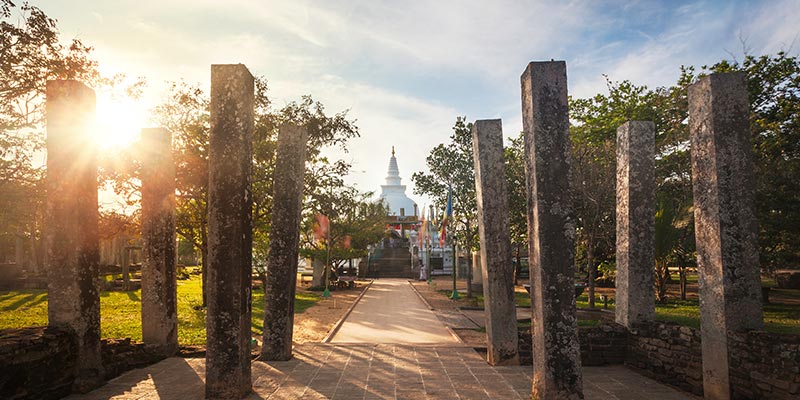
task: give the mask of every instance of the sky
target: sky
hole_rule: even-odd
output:
[[[253,74],[267,77],[274,106],[281,106],[308,93],[323,103],[330,114],[349,109],[348,116],[357,121],[361,137],[350,141],[348,154],[332,150],[329,155],[349,161],[354,165],[348,180],[362,190],[379,191],[387,170],[391,147],[395,145],[400,172],[409,195],[422,207],[430,200],[412,193],[411,173],[426,170],[425,157],[436,144],[448,142],[456,117],[465,116],[468,120],[502,118],[505,137],[516,136],[521,130],[520,76],[529,61],[566,60],[570,96],[582,98],[605,92],[606,77],[654,87],[674,84],[682,65],[709,65],[723,59],[741,59],[745,48],[755,56],[785,50],[796,56],[800,47],[800,0],[746,1],[601,1],[354,0],[350,1],[154,0],[32,0],[50,16],[57,19],[63,39],[77,38],[95,48],[94,54],[105,74],[122,72],[131,77],[144,77],[148,84],[139,102],[114,105],[124,109],[124,118],[119,111],[105,113],[127,126],[115,129],[129,136],[152,124],[147,113],[165,94],[166,82],[183,80],[208,87],[211,64],[244,63]],[[97,113],[102,115],[104,106],[100,100]]]

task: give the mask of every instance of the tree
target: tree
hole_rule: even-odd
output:
[[[53,79],[77,79],[94,85],[101,81],[96,62],[91,59],[91,48],[74,39],[68,46],[62,45],[55,20],[47,16],[41,9],[26,2],[18,6],[10,0],[0,0],[0,210],[0,254],[7,248],[9,243],[22,239],[30,242],[31,256],[35,268],[40,260],[40,255],[37,251],[41,228],[44,196],[42,184],[43,168],[38,163],[39,156],[44,149],[44,98],[46,82]]]
[[[521,271],[521,252],[527,241],[527,202],[525,169],[524,148],[524,134],[520,133],[517,137],[509,139],[509,143],[505,150],[506,174],[509,202],[510,234],[512,244],[515,250],[515,284],[518,284],[518,277]]]
[[[332,186],[317,193],[308,201],[304,210],[304,221],[301,231],[301,253],[308,258],[327,261],[326,267],[337,269],[349,260],[366,256],[368,246],[379,241],[383,236],[386,226],[387,207],[383,201],[372,201],[373,192],[360,192],[352,186]]]
[[[426,160],[428,173],[421,171],[413,173],[412,178],[415,188],[413,193],[430,196],[441,210],[445,209],[447,201],[448,189],[452,190],[453,219],[448,227],[449,233],[462,248],[469,250],[476,250],[479,246],[478,236],[476,196],[474,174],[474,163],[472,145],[472,124],[466,122],[466,117],[458,117],[453,127],[453,133],[450,137],[450,143],[438,145],[432,149]]]
[[[608,95],[599,94],[589,99],[571,99],[570,110],[570,119],[575,122],[571,127],[572,156],[571,183],[573,189],[577,238],[578,255],[585,260],[589,293],[589,306],[594,307],[594,296],[598,265],[613,258],[615,246],[615,224],[616,196],[614,184],[616,175],[616,131],[619,126],[630,120],[656,120],[653,104],[656,95],[645,87],[638,87],[627,81],[616,83],[607,80]]]
[[[753,136],[754,161],[756,181],[756,207],[760,225],[759,240],[761,264],[769,271],[786,267],[800,268],[800,215],[800,60],[781,51],[775,55],[746,56],[741,64],[734,63],[729,68],[746,71],[751,108],[751,129]],[[711,67],[712,71],[724,70],[728,67],[723,62]]]
[[[282,124],[290,122],[304,127],[308,130],[309,138],[306,155],[305,193],[307,197],[319,191],[320,185],[324,184],[315,172],[322,168],[331,168],[340,176],[347,173],[349,165],[342,161],[331,162],[320,154],[324,147],[335,146],[346,152],[346,140],[358,136],[358,129],[354,122],[347,118],[347,110],[330,116],[325,113],[323,104],[313,101],[312,96],[303,96],[300,102],[292,102],[279,110],[273,109],[268,94],[267,81],[262,77],[257,77],[255,84],[255,114],[252,175],[253,218],[254,228],[254,258],[265,260],[269,246],[269,233],[271,222],[273,180],[278,130]],[[208,95],[199,86],[182,83],[173,83],[164,102],[155,109],[156,121],[174,134],[174,158],[176,162],[177,204],[177,232],[181,237],[195,245],[202,253],[202,267],[205,288],[207,245],[208,141],[210,116]],[[122,181],[135,183],[134,174],[125,177]],[[128,184],[119,186],[126,192],[135,189]]]

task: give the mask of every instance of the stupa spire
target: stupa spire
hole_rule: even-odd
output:
[[[417,216],[416,204],[409,198],[405,195],[406,186],[402,185],[402,181],[400,175],[396,155],[395,147],[393,145],[386,178],[386,184],[381,186],[381,193],[380,197],[386,201],[390,209],[390,215],[403,216],[403,217],[412,216]]]

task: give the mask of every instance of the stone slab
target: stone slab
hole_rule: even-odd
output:
[[[99,249],[99,221],[96,150],[91,130],[95,117],[96,100],[94,91],[81,82],[70,80],[47,81],[46,92],[47,161],[45,213],[43,234],[46,248],[46,266],[48,278],[48,325],[71,329],[78,337],[76,369],[78,373],[74,388],[79,391],[89,390],[103,382],[100,349]]]
[[[472,136],[475,176],[476,197],[480,244],[480,269],[482,277],[487,333],[487,354],[488,362],[493,365],[511,365],[519,363],[518,352],[518,342],[515,313],[514,278],[514,268],[511,258],[510,226],[508,196],[506,185],[505,160],[501,119],[479,120],[473,124]]]
[[[240,398],[250,391],[251,384],[250,357],[251,329],[251,292],[252,250],[251,168],[254,114],[254,79],[245,66],[240,64],[211,65],[210,122],[211,127],[209,143],[208,239],[207,318],[207,366],[206,399],[225,399]]]
[[[576,399],[582,397],[582,383],[574,289],[574,252],[575,226],[572,220],[572,204],[570,183],[570,160],[571,144],[569,134],[566,64],[562,61],[530,62],[521,78],[526,180],[531,291],[534,331],[534,362],[533,397],[547,399]]]
[[[629,328],[640,322],[652,321],[655,317],[654,278],[655,243],[655,205],[656,201],[655,168],[655,130],[653,122],[635,121],[628,121],[617,129],[616,162],[616,254],[617,266],[615,315],[617,323]]]

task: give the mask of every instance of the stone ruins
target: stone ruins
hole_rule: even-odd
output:
[[[742,348],[761,340],[747,332],[763,328],[757,251],[746,80],[741,73],[707,75],[689,88],[690,129],[702,325],[698,339],[690,328],[675,330],[674,339],[702,345],[702,373],[687,372],[676,379],[679,383],[701,381],[706,398],[727,399],[747,390],[747,378],[733,370],[732,359],[740,360]],[[583,380],[574,288],[574,227],[570,194],[570,142],[565,61],[530,62],[521,77],[529,243],[531,268],[533,397],[541,399],[583,399]],[[251,392],[251,303],[252,227],[250,186],[254,115],[254,78],[244,65],[212,65],[208,216],[209,222],[206,377],[205,386],[207,399],[239,399]],[[49,323],[75,334],[70,348],[77,353],[73,391],[83,392],[102,384],[98,274],[99,252],[96,160],[87,127],[95,112],[95,93],[77,81],[52,81],[47,83],[47,232]],[[641,346],[639,339],[653,328],[654,304],[653,288],[655,180],[654,123],[630,120],[617,130],[617,252],[618,268],[616,320],[622,327],[618,335],[627,335],[631,364],[648,371],[656,363],[647,346],[661,346],[656,338]],[[478,120],[472,128],[481,250],[479,257],[485,301],[489,364],[495,365],[519,364],[515,310],[501,120]],[[177,351],[175,251],[174,164],[170,156],[171,133],[163,129],[143,130],[142,208],[143,212],[142,327],[144,341],[166,357]],[[262,360],[289,360],[292,356],[293,305],[307,131],[303,126],[285,125],[280,128],[275,177],[272,237],[268,265]],[[658,332],[673,332],[662,326]]]

